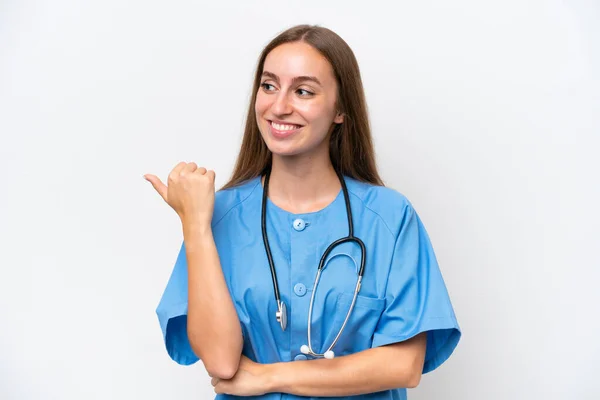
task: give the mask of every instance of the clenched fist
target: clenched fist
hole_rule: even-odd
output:
[[[165,201],[170,206],[174,209],[184,224],[196,224],[202,226],[210,226],[213,214],[215,193],[215,175],[214,171],[199,167],[193,162],[189,163],[179,162],[170,173],[168,177],[168,185],[163,184],[157,176],[149,174],[144,175],[144,178],[150,182],[154,188]]]

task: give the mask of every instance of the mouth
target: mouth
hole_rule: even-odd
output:
[[[302,125],[283,123],[278,123],[267,119],[271,133],[274,137],[281,138],[285,138],[290,136],[298,132],[302,127]]]

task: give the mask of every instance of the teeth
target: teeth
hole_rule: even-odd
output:
[[[283,131],[291,130],[296,129],[299,127],[296,125],[279,124],[272,122],[272,125],[275,129]]]

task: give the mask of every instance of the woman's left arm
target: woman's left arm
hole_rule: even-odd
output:
[[[406,341],[370,349],[353,354],[332,359],[319,359],[269,364],[257,364],[243,357],[236,375],[230,380],[213,379],[212,383],[216,393],[224,393],[243,396],[256,395],[272,392],[279,392],[311,397],[350,396],[376,392],[398,388],[414,388],[419,384],[423,368],[426,349],[426,333],[422,333]]]

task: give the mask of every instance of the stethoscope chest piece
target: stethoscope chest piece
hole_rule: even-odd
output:
[[[276,318],[280,325],[284,332],[287,326],[287,309],[285,303],[281,300],[278,305],[278,309],[276,313]]]

